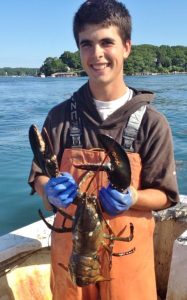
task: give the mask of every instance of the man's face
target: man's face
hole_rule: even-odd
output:
[[[123,62],[128,56],[130,52],[131,47],[130,40],[124,43],[121,38],[118,31],[117,27],[112,25],[106,28],[101,27],[101,25],[87,25],[83,31],[79,33],[79,43],[80,53],[82,65],[84,69],[88,75],[90,84],[105,85],[111,83],[117,84],[123,80]]]

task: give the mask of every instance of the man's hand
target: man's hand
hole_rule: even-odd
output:
[[[50,204],[51,204],[59,208],[67,208],[73,201],[77,194],[77,191],[78,187],[75,181],[71,175],[72,174],[66,173],[62,173],[61,176],[55,178],[51,178],[44,187],[46,196]]]
[[[102,187],[99,193],[99,196],[101,204],[105,212],[112,216],[115,216],[127,210],[133,205],[136,203],[137,199],[137,191],[132,187],[133,188],[129,187],[126,193],[122,193],[113,188],[110,184],[109,184],[107,188]]]

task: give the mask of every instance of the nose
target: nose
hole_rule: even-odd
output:
[[[94,44],[93,50],[93,54],[96,58],[100,58],[103,57],[103,50],[101,46],[97,44],[95,46]]]

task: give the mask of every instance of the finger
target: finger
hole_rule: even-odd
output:
[[[70,200],[71,199],[73,200],[70,202],[74,202],[72,201],[76,198],[77,194],[77,190],[76,190],[72,191],[72,192],[69,196]]]
[[[70,195],[76,193],[77,193],[77,188],[76,190],[74,185],[72,186],[71,186],[67,189],[64,191],[59,193],[58,196],[60,200],[61,198],[61,201],[63,201],[72,196]]]
[[[110,199],[110,195],[109,197],[107,190],[104,188],[100,190],[100,196],[101,204],[106,212],[107,212],[111,215],[114,216],[119,213],[118,208],[117,210],[113,203]]]
[[[63,207],[66,208],[72,203],[75,198],[77,194],[77,191],[75,191],[71,193],[72,194],[68,196],[70,197],[66,198],[66,200],[62,202]]]
[[[62,203],[59,198],[51,196],[48,196],[49,203],[50,203],[57,207],[63,207]]]
[[[115,199],[115,201],[116,201],[120,204],[124,205],[127,201],[128,203],[129,197],[129,195],[128,194],[124,194],[110,187],[107,188],[108,194],[109,194],[111,198]]]
[[[73,190],[77,190],[78,187],[76,187],[78,186],[70,182],[66,182],[65,184],[59,184],[54,187],[53,188],[55,192],[59,193],[63,192],[61,193],[68,191],[66,192],[70,191],[69,193]]]
[[[102,192],[104,196],[106,201],[107,201],[107,205],[111,206],[111,208],[114,212],[118,213],[122,211],[127,209],[129,205],[129,203],[128,199],[123,199],[124,195],[119,192],[114,190],[110,190],[107,188],[108,189],[104,189]],[[120,198],[116,198],[115,196],[116,194],[113,192],[117,192],[117,195]]]
[[[112,202],[115,210],[116,208],[119,212],[125,210],[129,207],[129,197],[124,197],[126,196],[117,191],[113,190],[109,191],[107,189],[108,194],[108,198],[109,196],[111,200],[112,198],[111,204]],[[115,193],[116,192],[118,193]]]
[[[57,185],[53,187],[51,188],[53,188],[55,192],[60,193],[58,192],[62,192],[69,189],[72,185],[73,184],[67,181],[66,183],[60,183]]]
[[[53,188],[55,187],[49,187],[46,189],[46,193],[48,197],[49,199],[49,197],[53,197],[54,198],[58,196],[59,192],[60,191],[57,191]]]

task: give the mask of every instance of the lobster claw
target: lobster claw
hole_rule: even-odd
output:
[[[130,186],[131,180],[131,169],[129,159],[126,153],[120,144],[115,141],[112,137],[102,134],[98,134],[97,136],[99,141],[105,150],[105,151],[108,155],[110,159],[110,167],[108,164],[108,170],[107,172],[108,178],[110,182],[113,187],[120,191],[124,191],[125,190]]]
[[[108,155],[110,159],[110,162],[101,164],[85,164],[73,165],[76,167],[84,170],[93,171],[105,171],[107,174],[110,182],[113,187],[120,191],[124,191],[130,186],[131,180],[131,170],[130,163],[128,157],[126,153],[119,143],[116,142],[112,137],[102,134],[97,134],[98,139],[105,151]]]
[[[33,151],[34,159],[39,168],[42,170],[42,173],[50,178],[53,177],[58,177],[60,174],[59,170],[56,156],[53,151],[52,145],[48,134],[45,128],[43,128],[45,142],[40,132],[37,127],[33,124],[32,124],[29,129],[29,139],[32,151]],[[58,209],[53,205],[51,205],[53,207],[53,211],[55,214]],[[45,220],[43,215],[41,211],[39,209],[39,213],[42,219]],[[51,229],[51,225],[45,221],[44,221],[47,225]],[[30,193],[33,194],[33,191]]]
[[[47,132],[45,128],[43,129],[44,135],[44,140],[38,129],[35,125],[31,125],[29,131],[29,139],[32,151],[33,151],[34,157],[36,163],[41,169],[43,174],[51,178],[52,177],[56,177],[60,175],[60,173],[58,167],[57,159],[55,154],[54,154],[50,139]]]

